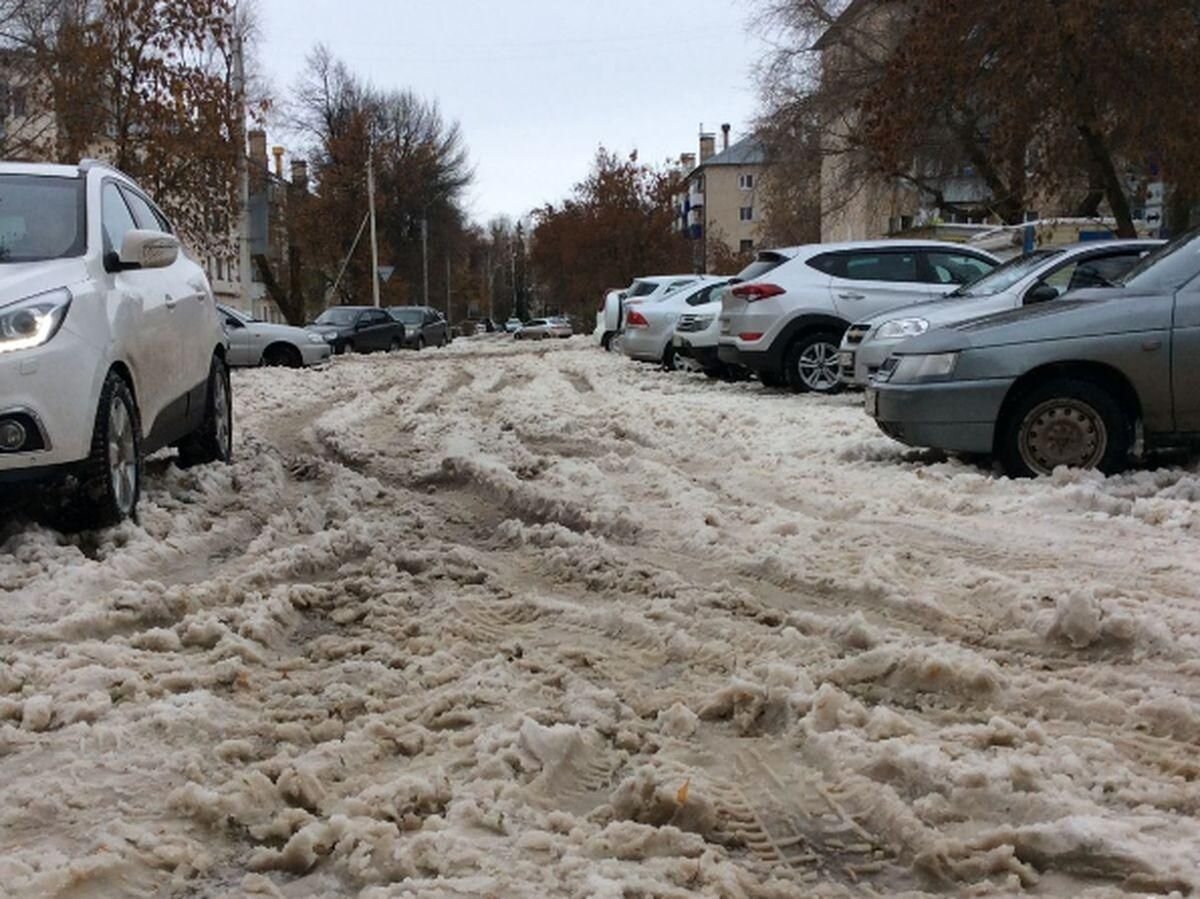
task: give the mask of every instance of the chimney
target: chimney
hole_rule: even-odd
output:
[[[303,160],[293,159],[291,166],[291,181],[293,186],[302,189],[307,190],[308,184],[308,166],[307,162]]]
[[[251,164],[264,170],[268,167],[267,150],[267,141],[265,132],[260,129],[255,129],[248,132],[249,150],[249,157]]]
[[[715,155],[716,138],[714,134],[710,133],[701,133],[700,138],[700,148],[699,159],[702,164]]]
[[[683,169],[690,172],[696,165],[696,154],[692,153],[686,153],[681,155],[680,160],[680,164]]]
[[[283,174],[283,164],[284,148],[281,146],[274,146],[272,149],[272,154],[274,158],[274,169],[275,175],[282,180]]]
[[[730,140],[731,124],[722,124],[721,129],[723,136],[723,150],[728,150],[730,146]]]

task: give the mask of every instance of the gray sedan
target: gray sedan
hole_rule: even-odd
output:
[[[227,306],[218,305],[221,319],[229,338],[228,363],[233,367],[273,366],[300,367],[316,365],[329,359],[332,349],[323,338],[306,329],[260,321]]]
[[[974,454],[995,454],[1007,472],[1015,476],[1046,475],[1061,466],[1117,471],[1127,466],[1140,429],[1146,448],[1196,446],[1200,439],[1200,237],[1200,230],[1181,238],[1144,260],[1116,287],[1077,291],[1058,301],[982,318],[941,329],[905,342],[884,363],[866,394],[867,409],[885,433],[906,444]]]

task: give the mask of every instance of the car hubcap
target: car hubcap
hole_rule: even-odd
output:
[[[818,342],[807,347],[800,355],[798,362],[798,372],[801,382],[812,391],[825,392],[833,389],[840,383],[837,366],[837,348],[830,343]]]
[[[231,423],[231,411],[225,378],[218,374],[214,388],[213,398],[217,443],[226,459],[230,455],[232,430]]]
[[[1041,404],[1031,411],[1022,424],[1020,435],[1020,453],[1025,464],[1037,474],[1050,474],[1056,467],[1093,468],[1098,464],[1107,450],[1107,430],[1101,417],[1092,407],[1080,401],[1071,399],[1054,399]]]
[[[111,488],[115,504],[122,516],[128,516],[132,512],[137,490],[137,459],[136,444],[132,418],[124,401],[117,396],[112,401],[109,413],[108,428],[108,455]]]

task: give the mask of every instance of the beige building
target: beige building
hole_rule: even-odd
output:
[[[854,130],[854,105],[864,72],[868,72],[894,51],[895,17],[905,11],[905,0],[853,0],[812,49],[820,53],[823,77],[836,86],[826,101],[838,113],[831,113],[822,137],[820,190],[821,196],[821,238],[824,242],[872,239],[943,225],[995,225],[999,221],[986,212],[989,195],[986,185],[968,164],[923,163],[922,181],[936,186],[947,208],[906,180],[879,176],[848,138]]]
[[[694,263],[697,271],[712,272],[739,256],[757,249],[763,232],[762,180],[765,167],[765,152],[761,143],[753,135],[730,145],[730,125],[722,128],[722,149],[717,152],[717,136],[711,133],[701,133],[698,163],[695,154],[684,154],[679,162],[685,173],[683,190],[676,198],[678,229],[695,243]]]

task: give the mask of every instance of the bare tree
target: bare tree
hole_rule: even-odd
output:
[[[1091,214],[1106,202],[1122,234],[1132,234],[1133,185],[1163,175],[1186,195],[1197,196],[1200,126],[1189,107],[1200,86],[1200,67],[1194,63],[1200,44],[1200,12],[1193,0],[1148,0],[1134,4],[1103,0],[1002,0],[983,4],[930,0],[766,0],[764,19],[786,37],[763,74],[764,93],[771,120],[819,132],[827,205],[882,179],[913,189],[945,209],[956,205],[943,189],[948,180],[967,167],[988,187],[984,202],[969,204],[1009,222],[1019,221],[1034,204],[1047,203]]]

